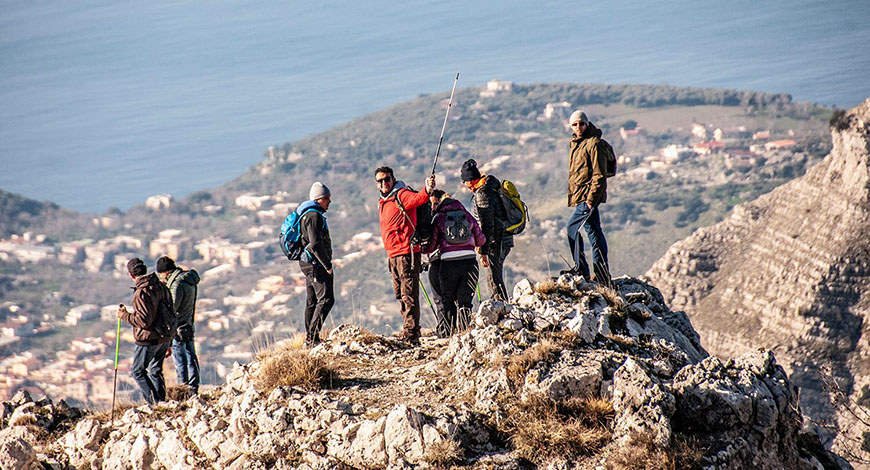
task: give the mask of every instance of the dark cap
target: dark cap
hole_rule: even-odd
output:
[[[161,273],[170,272],[175,270],[176,266],[175,262],[171,257],[163,256],[157,260],[156,265],[156,272]]]
[[[147,270],[146,266],[142,260],[138,258],[133,258],[128,261],[127,266],[128,271],[130,275],[136,276],[140,276],[146,274]]]
[[[468,181],[472,181],[480,178],[481,174],[474,159],[469,159],[463,163],[461,170],[461,180],[464,182]]]

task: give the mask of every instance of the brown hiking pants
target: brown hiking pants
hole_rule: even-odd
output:
[[[412,255],[408,254],[395,256],[389,259],[389,266],[396,298],[400,302],[401,312],[404,321],[403,332],[414,337],[420,337],[420,311],[419,288],[419,277],[421,262],[421,256],[419,252]]]

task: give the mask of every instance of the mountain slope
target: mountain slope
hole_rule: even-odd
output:
[[[647,274],[674,308],[688,311],[706,346],[714,354],[730,357],[763,346],[775,348],[778,357],[803,389],[802,402],[816,419],[835,419],[820,372],[828,366],[837,384],[857,398],[870,386],[870,197],[870,99],[849,112],[832,119],[832,153],[802,176],[751,202],[737,207],[729,218],[715,226],[699,229],[690,237],[673,245]],[[855,421],[841,417],[839,429],[852,429]]]

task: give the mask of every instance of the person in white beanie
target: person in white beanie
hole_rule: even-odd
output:
[[[586,113],[581,110],[576,110],[569,116],[569,125],[572,132],[569,155],[569,176],[568,207],[576,207],[570,218],[566,229],[569,247],[575,265],[568,271],[582,276],[587,280],[593,279],[602,284],[609,285],[610,279],[607,242],[601,226],[598,206],[606,201],[606,157],[600,149],[602,132],[590,122]],[[594,279],[590,275],[590,269],[586,260],[582,238],[580,234],[581,227],[586,231],[592,248]]]
[[[335,303],[331,240],[325,214],[331,203],[331,191],[322,182],[314,182],[309,190],[309,200],[302,204],[297,209],[301,215],[300,220],[300,240],[305,248],[299,260],[299,265],[306,278],[307,297],[305,311],[306,345],[310,347],[320,343],[320,332],[325,319]]]

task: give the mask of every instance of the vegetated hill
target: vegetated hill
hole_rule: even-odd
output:
[[[836,445],[841,449],[857,449],[864,459],[870,460],[870,318],[870,99],[847,113],[838,113],[831,121],[832,151],[824,160],[808,170],[806,174],[749,203],[738,206],[723,223],[697,230],[692,236],[674,245],[647,273],[673,307],[688,311],[706,347],[714,353],[729,357],[762,347],[775,348],[778,357],[802,390],[802,404],[812,417],[829,422],[832,430],[839,433]],[[854,414],[835,411],[839,402],[830,403],[830,386],[840,387],[852,400]]]
[[[196,396],[137,408],[125,404],[111,423],[107,412],[84,415],[47,399],[35,402],[24,391],[2,405],[0,421],[0,465],[4,468],[51,468],[260,469],[521,469],[554,468],[570,470],[746,469],[790,470],[849,469],[849,464],[824,449],[817,436],[803,430],[797,390],[770,351],[758,350],[727,362],[706,354],[685,314],[668,310],[657,288],[628,277],[615,279],[616,290],[602,288],[569,274],[537,284],[524,280],[516,285],[511,305],[488,301],[476,312],[470,328],[444,340],[427,334],[418,348],[346,324],[332,330],[323,344],[307,351],[291,341],[262,352],[256,362],[235,365],[225,384]]]
[[[20,234],[32,230],[38,230],[42,233],[53,232],[58,236],[68,236],[82,233],[91,229],[93,227],[88,227],[90,218],[86,215],[62,208],[53,202],[40,202],[15,193],[11,193],[0,189],[0,237],[6,237],[12,234]]]
[[[564,121],[570,108],[545,119],[544,110],[549,103],[567,103],[573,108],[584,107],[619,153],[634,156],[633,162],[624,166],[623,171],[637,166],[639,161],[667,144],[685,142],[695,118],[712,125],[796,131],[798,146],[789,152],[797,157],[775,164],[760,172],[726,169],[720,160],[711,160],[686,171],[676,177],[664,170],[649,177],[662,176],[653,182],[618,179],[610,182],[609,204],[601,209],[607,231],[646,229],[636,236],[658,231],[654,224],[661,222],[673,241],[691,232],[700,217],[718,218],[735,202],[750,199],[803,172],[804,162],[825,154],[818,147],[828,111],[811,105],[791,103],[789,95],[643,85],[538,84],[513,86],[512,91],[482,98],[478,87],[457,90],[437,170],[440,187],[468,198],[459,181],[459,168],[465,159],[474,158],[497,177],[515,180],[538,222],[551,218],[567,220],[570,210],[565,205],[567,187],[565,165],[569,133]],[[373,183],[373,170],[382,164],[394,167],[399,178],[418,188],[432,166],[448,93],[418,98],[356,119],[328,131],[271,149],[266,160],[239,178],[209,193],[218,200],[229,201],[229,197],[240,193],[271,194],[287,190],[291,199],[304,200],[310,182],[321,179],[333,189],[333,213],[348,214],[348,218],[333,226],[338,230],[377,231],[376,210],[377,193]],[[617,272],[640,274],[658,257],[621,250],[618,242],[611,261]],[[633,119],[650,132],[626,143],[617,134],[621,124]],[[646,245],[662,251],[672,242],[651,241]],[[534,269],[545,269],[537,255],[534,260],[524,259],[520,264],[535,263]],[[553,260],[559,259],[561,248],[551,253]]]

